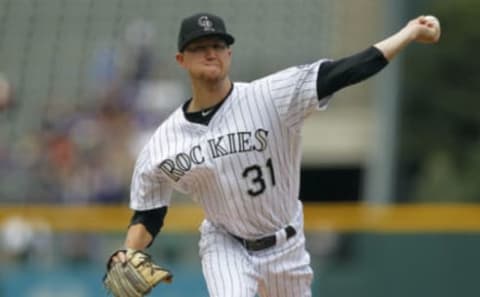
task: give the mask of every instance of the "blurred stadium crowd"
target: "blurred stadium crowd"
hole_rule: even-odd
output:
[[[158,72],[158,63],[151,43],[154,33],[151,25],[143,21],[136,21],[126,28],[124,41],[121,48],[106,47],[97,51],[91,59],[89,74],[92,81],[89,103],[79,106],[70,105],[66,99],[64,104],[50,104],[37,130],[20,136],[15,144],[5,139],[0,142],[0,172],[2,176],[0,188],[0,197],[5,201],[44,203],[50,202],[61,203],[114,203],[127,201],[131,174],[134,161],[139,149],[147,138],[158,125],[187,95],[180,82],[162,79]],[[7,121],[14,121],[18,104],[15,94],[15,87],[3,75],[0,81],[0,116]]]

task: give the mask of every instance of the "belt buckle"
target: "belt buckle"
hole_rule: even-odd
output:
[[[254,251],[258,251],[264,249],[264,241],[261,239],[257,239],[255,240],[254,240],[247,242],[247,249]]]

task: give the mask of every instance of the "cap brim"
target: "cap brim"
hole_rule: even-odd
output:
[[[201,38],[206,37],[218,37],[226,42],[227,46],[233,44],[235,40],[233,36],[227,33],[219,32],[202,32],[199,35],[196,31],[196,34],[193,34],[187,38],[185,40],[179,48],[179,52],[183,52],[186,46],[191,43]]]

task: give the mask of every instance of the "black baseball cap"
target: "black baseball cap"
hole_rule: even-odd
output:
[[[178,49],[181,53],[189,43],[199,38],[209,36],[216,36],[220,38],[225,41],[228,46],[234,43],[234,37],[228,33],[227,33],[224,21],[221,17],[208,13],[198,13],[183,19],[180,30],[178,38]]]

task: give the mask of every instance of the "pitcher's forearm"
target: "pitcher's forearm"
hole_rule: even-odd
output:
[[[125,247],[135,249],[142,250],[146,248],[152,240],[152,237],[143,224],[136,224],[129,227],[125,241]]]
[[[387,60],[391,61],[400,51],[413,41],[414,41],[415,37],[414,33],[408,28],[407,26],[393,35],[379,42],[374,45],[377,49],[381,51]]]

